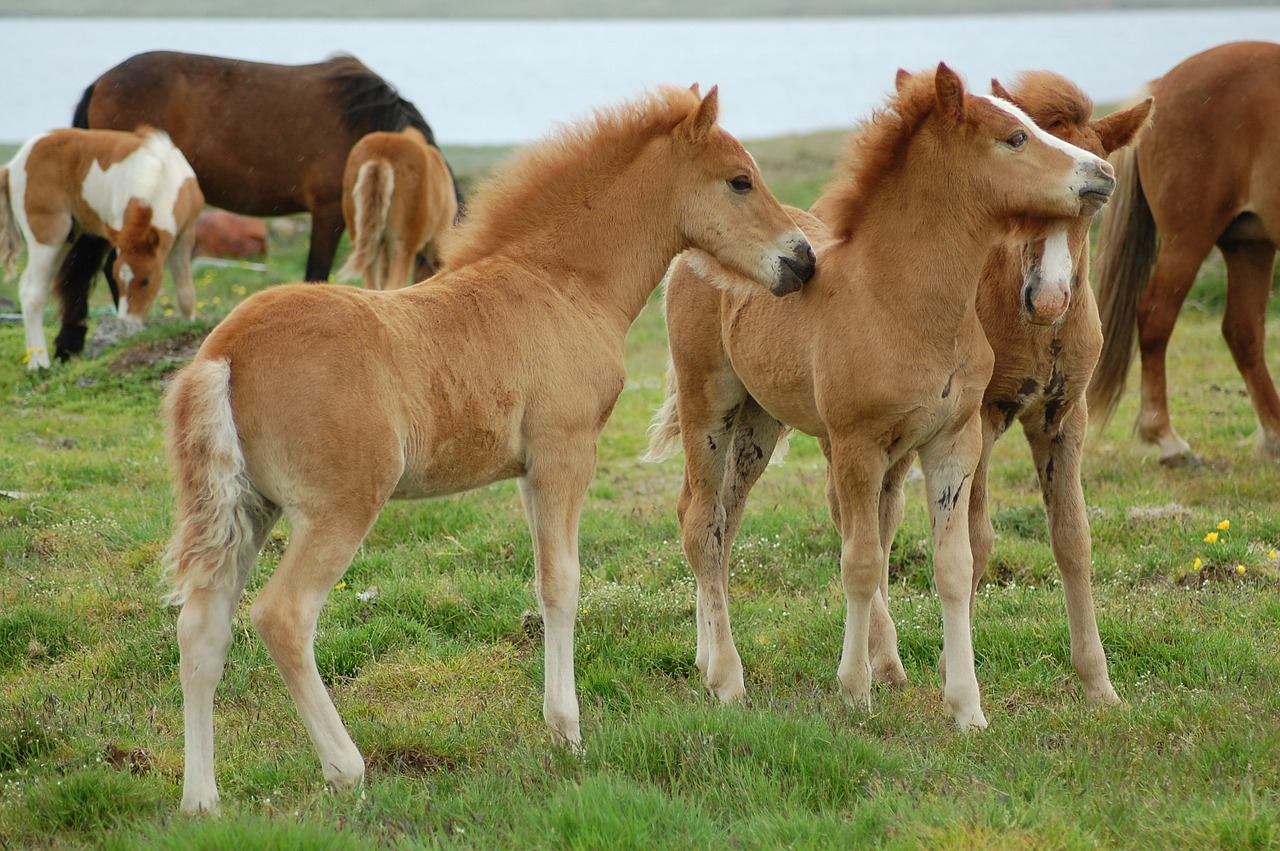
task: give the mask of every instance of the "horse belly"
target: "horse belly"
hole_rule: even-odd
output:
[[[524,475],[525,468],[515,449],[511,435],[481,427],[457,432],[434,442],[430,447],[407,445],[404,470],[391,496],[397,499],[412,499],[443,496],[471,490],[499,481]]]

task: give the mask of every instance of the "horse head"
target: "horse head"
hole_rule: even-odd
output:
[[[1149,98],[1129,108],[1092,121],[1093,102],[1081,89],[1065,77],[1049,71],[1032,71],[1020,75],[1008,90],[995,78],[991,83],[993,96],[1015,105],[1052,136],[1101,158],[1105,158],[1134,141],[1149,118],[1152,102]],[[1061,321],[1071,304],[1073,290],[1081,280],[1087,280],[1090,225],[1097,210],[1086,204],[1075,218],[1053,220],[1043,236],[1026,242],[1022,247],[1023,282],[1020,300],[1027,320],[1035,325],[1054,325]]]
[[[738,140],[718,125],[718,89],[713,86],[704,98],[699,96],[696,87],[690,90],[699,101],[673,132],[666,168],[679,175],[670,185],[684,188],[684,196],[679,202],[679,222],[685,239],[723,264],[764,286],[778,296],[798,291],[814,274],[816,260],[811,244],[767,187],[754,160]]]
[[[135,198],[130,200],[125,212],[123,224],[119,230],[106,225],[107,236],[117,248],[117,255],[111,271],[120,288],[118,311],[120,316],[144,322],[163,280],[164,261],[174,240],[173,235],[154,226],[152,208]]]

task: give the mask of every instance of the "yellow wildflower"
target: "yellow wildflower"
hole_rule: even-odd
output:
[[[1202,561],[1198,556],[1194,562],[1192,566],[1193,571],[1197,571],[1201,569],[1203,565]]]
[[[1246,571],[1245,566],[1241,564],[1236,564],[1236,573],[1243,575]]]
[[[340,590],[345,588],[347,584],[345,581],[340,581],[334,588],[334,590]]]
[[[1278,558],[1277,550],[1273,549],[1269,553],[1269,558],[1273,560]]]
[[[1218,542],[1219,538],[1219,533],[1215,531],[1209,533],[1203,538],[1203,542],[1212,544]]]
[[[1225,531],[1229,529],[1230,525],[1229,519],[1224,519],[1218,523],[1216,527],[1218,530]]]

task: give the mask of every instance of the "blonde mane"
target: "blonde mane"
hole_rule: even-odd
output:
[[[443,263],[449,271],[468,265],[530,235],[568,206],[578,203],[587,189],[631,161],[654,137],[669,133],[700,106],[701,97],[691,89],[665,87],[615,107],[596,110],[592,117],[564,126],[548,139],[518,152],[485,184],[469,207],[467,217],[443,247]]]
[[[856,229],[867,202],[891,167],[901,155],[907,141],[915,134],[932,111],[936,101],[933,70],[910,75],[900,75],[896,92],[846,144],[837,171],[837,176],[814,205],[813,211],[828,223],[836,239],[847,240]]]

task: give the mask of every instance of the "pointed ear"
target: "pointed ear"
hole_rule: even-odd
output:
[[[904,68],[898,68],[895,75],[895,89],[900,91],[905,83],[912,75]]]
[[[717,121],[718,115],[718,86],[712,86],[693,114],[686,118],[680,125],[678,129],[686,140],[695,144],[699,144],[705,140]]]
[[[157,229],[151,228],[147,231],[146,244],[151,252],[159,248],[160,240],[160,235]]]
[[[1107,155],[1136,141],[1141,132],[1148,125],[1153,106],[1153,99],[1149,97],[1135,106],[1109,115],[1091,124],[1098,134]]]
[[[991,94],[1000,99],[1016,104],[1016,101],[1009,91],[1002,85],[998,79],[993,77],[991,80]]]
[[[701,97],[699,83],[695,82],[690,86],[690,91],[697,96]]]
[[[944,63],[940,62],[935,73],[935,94],[940,116],[948,121],[957,122],[963,120],[965,113],[965,91],[963,82],[957,74]]]

